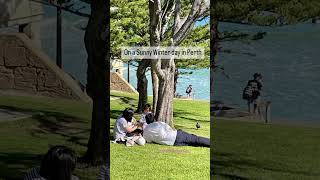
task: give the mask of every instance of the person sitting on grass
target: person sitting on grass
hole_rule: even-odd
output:
[[[114,128],[114,138],[115,138],[114,142],[117,143],[126,143],[127,146],[133,146],[135,141],[142,137],[141,134],[142,130],[141,129],[141,124],[132,123],[134,112],[132,109],[125,109],[123,112],[121,117],[117,119]],[[144,145],[144,143],[139,143],[140,145]]]
[[[129,109],[125,109],[122,114],[122,116],[117,119],[114,128],[114,135],[115,141],[125,141],[126,136],[135,131],[135,130],[139,127],[134,124],[131,123],[133,118],[134,113],[133,110]]]
[[[147,124],[146,121],[145,116],[150,113],[151,113],[151,105],[147,103],[147,104],[144,105],[144,110],[141,116],[141,120],[140,118],[139,122],[141,125],[143,130],[145,128]]]
[[[145,128],[143,132],[143,136],[145,139],[147,143],[153,142],[154,143],[166,145],[181,146],[195,146],[210,147],[210,139],[208,138],[197,136],[193,134],[190,134],[182,130],[176,130],[172,129],[169,125],[163,122],[155,121],[154,116],[152,113],[150,113],[146,115],[146,121],[148,125]]]
[[[42,160],[40,169],[39,167],[37,167],[33,168],[30,172],[28,172],[24,179],[25,180],[79,180],[79,178],[73,175],[72,174],[76,166],[76,157],[75,152],[71,149],[67,147],[59,145],[58,145],[49,149],[49,150],[45,155]]]

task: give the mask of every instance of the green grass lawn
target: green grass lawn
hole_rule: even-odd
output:
[[[320,179],[320,133],[319,128],[302,127],[283,125],[266,125],[261,123],[243,122],[219,119],[214,122],[213,133],[213,150],[211,162],[214,168],[215,179]],[[62,144],[73,148],[80,157],[86,151],[86,144],[89,136],[91,108],[88,104],[72,101],[47,98],[40,98],[0,96],[0,108],[8,108],[25,111],[31,111],[36,114],[29,118],[10,122],[0,122],[0,179],[22,179],[27,170],[39,164],[41,157],[51,145]],[[111,171],[112,179],[209,179],[209,149],[192,147],[174,147],[152,144],[147,144],[143,147],[139,146],[129,147],[111,143]],[[176,127],[192,133],[209,137],[209,102],[180,100],[175,100],[174,112]],[[114,121],[125,107],[131,107],[137,105],[137,96],[119,93],[112,93],[111,110],[111,127],[113,127]],[[96,179],[99,168],[84,168],[78,167],[75,173],[82,179]],[[195,120],[200,122],[202,126],[200,130],[195,129]]]
[[[304,180],[315,180],[320,179],[320,128],[301,127],[284,125],[268,125],[260,123],[244,122],[217,119],[214,123],[213,131],[214,133],[212,156],[213,171],[215,179],[255,179]]]
[[[91,109],[89,105],[81,102],[48,98],[15,97],[11,96],[0,96],[0,108],[9,108],[15,110],[33,112],[34,114],[32,117],[10,122],[0,122],[0,179],[14,179],[21,180],[29,169],[40,164],[41,158],[47,151],[49,147],[58,144],[65,145],[74,149],[80,157],[85,151],[90,129],[90,125],[89,122]],[[96,179],[97,168],[77,168],[75,174],[84,179]]]
[[[0,108],[7,108],[35,113],[32,117],[10,122],[0,122],[0,179],[22,179],[27,171],[31,168],[39,165],[42,155],[46,153],[50,146],[60,144],[68,146],[74,149],[78,156],[82,156],[86,149],[86,145],[90,131],[91,107],[87,104],[81,102],[48,98],[40,98],[5,96],[0,96]],[[180,147],[172,147],[152,144],[148,144],[143,147],[139,146],[129,147],[122,145],[111,143],[111,171],[112,179],[144,179],[148,178],[153,179],[209,179],[209,148]],[[177,100],[175,103],[175,121],[176,127],[184,130],[190,132],[209,137],[209,102],[196,101],[198,102]],[[117,99],[111,101],[111,114],[112,118],[111,122],[111,126],[113,126],[115,119],[125,107],[130,107],[137,104],[137,96],[132,96],[128,94],[112,93],[112,97]],[[82,179],[96,179],[99,167],[77,167],[75,174]],[[203,125],[200,130],[195,130],[195,120],[197,120]]]
[[[140,146],[126,147],[125,145],[117,144],[111,144],[111,178],[114,179],[188,179],[209,179],[210,163],[209,148],[193,147],[177,147],[153,144],[147,144],[144,146]],[[188,132],[207,137],[209,137],[210,132],[209,123],[209,102],[201,101],[175,100],[174,109],[174,118],[175,128],[184,130]],[[111,107],[111,125],[113,125],[116,119],[124,108],[129,107],[135,107],[137,103],[137,96],[120,93],[113,93]],[[203,126],[197,131],[195,127],[196,121],[198,121]],[[140,120],[140,115],[136,115],[136,119]]]

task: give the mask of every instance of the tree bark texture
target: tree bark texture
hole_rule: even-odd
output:
[[[88,65],[87,74],[87,93],[92,99],[93,104],[92,111],[92,116],[90,136],[87,146],[87,150],[83,158],[88,164],[97,165],[110,162],[110,155],[109,151],[110,147],[109,140],[110,136],[109,132],[110,88],[110,75],[109,71],[110,67],[110,61],[109,63],[110,56],[109,52],[110,48],[109,43],[110,40],[109,35],[109,1],[101,0],[96,0],[91,2],[91,14],[85,34],[85,45],[88,56],[87,61]]]

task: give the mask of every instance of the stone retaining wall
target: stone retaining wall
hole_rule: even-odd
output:
[[[0,90],[11,90],[40,95],[54,97],[83,100],[86,101],[90,101],[90,98],[85,94],[74,80],[62,70],[58,68],[50,58],[40,50],[35,48],[30,39],[26,35],[19,33],[14,34],[0,34]]]
[[[117,73],[115,72],[110,72],[111,74],[111,90],[126,92],[133,93],[138,93],[132,85],[131,85],[123,78]]]

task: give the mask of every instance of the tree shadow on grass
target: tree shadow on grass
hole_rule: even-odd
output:
[[[113,119],[118,119],[121,114],[122,114],[123,110],[110,110],[110,118]]]
[[[18,152],[20,153],[0,153],[0,178],[8,179],[13,180],[22,180],[26,173],[26,170],[33,168],[31,167],[39,166],[42,157],[41,155],[29,154],[22,153]]]
[[[30,134],[34,137],[38,137],[44,134],[55,134],[64,137],[67,141],[79,145],[84,146],[88,145],[86,143],[89,136],[90,129],[89,126],[89,121],[83,118],[73,116],[58,112],[48,111],[38,111],[31,109],[25,109],[8,106],[0,106],[0,108],[12,111],[22,112],[32,114],[32,119],[39,121],[37,127],[30,130]]]
[[[125,104],[126,106],[137,107],[137,100],[133,98],[124,96],[112,95],[110,96],[113,97],[119,98],[121,104]]]
[[[231,167],[237,169],[241,172],[245,173],[245,172],[250,170],[251,169],[258,169],[257,171],[261,170],[281,173],[287,173],[295,175],[306,176],[310,177],[315,176],[320,176],[320,172],[311,172],[292,169],[282,162],[281,162],[274,160],[260,162],[244,158],[240,158],[240,157],[232,154],[226,153],[224,153],[214,152],[211,159],[212,170],[212,174],[215,176],[219,176],[231,179],[250,179],[250,177],[246,177],[237,175],[233,172],[228,172],[225,170]]]
[[[32,119],[36,119],[39,123],[37,129],[32,129],[31,131],[31,135],[36,136],[40,135],[41,134],[54,134],[59,135],[63,137],[69,142],[82,146],[87,146],[87,142],[89,135],[90,131],[89,127],[84,125],[84,124],[88,124],[88,121],[75,117],[67,115],[60,113],[46,112],[42,112],[43,114],[34,115]]]
[[[195,122],[193,123],[200,122],[210,122],[210,117],[208,114],[208,120],[203,120],[203,118],[201,119],[191,118],[187,116],[197,116],[193,113],[190,113],[187,111],[175,110],[173,114],[174,118],[179,118],[191,121]]]

